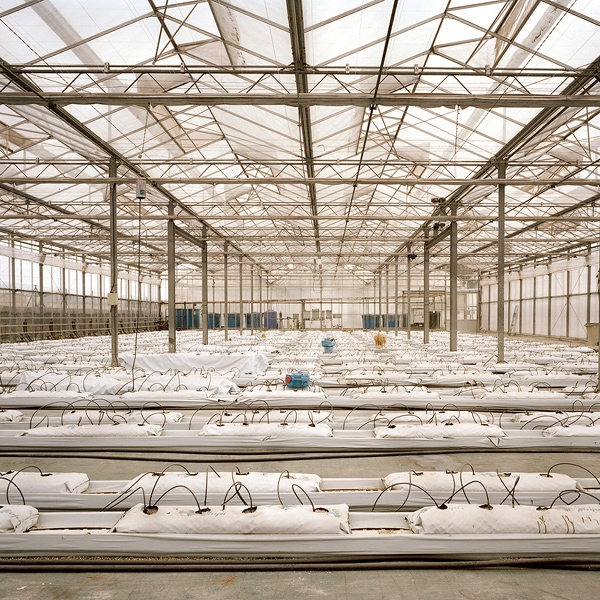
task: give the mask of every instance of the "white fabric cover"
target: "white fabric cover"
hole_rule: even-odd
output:
[[[292,399],[295,401],[302,399],[317,401],[321,402],[327,399],[327,395],[323,392],[312,391],[304,389],[294,389],[290,388],[282,389],[273,389],[269,391],[266,388],[262,389],[242,392],[237,398],[238,401],[248,402],[258,400],[267,402]]]
[[[462,487],[470,483],[466,489],[468,495],[469,490],[476,492],[482,490],[481,486],[473,482],[481,482],[489,493],[497,492],[506,493],[514,488],[519,492],[554,492],[559,493],[564,490],[583,490],[582,486],[575,480],[567,475],[559,473],[551,473],[551,477],[537,473],[512,473],[478,472],[474,473],[470,472],[457,473],[438,471],[425,471],[423,472],[398,472],[387,475],[383,480],[386,487],[394,486],[394,490],[410,490],[409,481],[431,493],[437,492],[446,494],[449,496]]]
[[[121,533],[160,533],[183,534],[257,534],[262,535],[285,534],[296,534],[333,535],[350,533],[348,505],[334,505],[325,507],[328,512],[313,512],[311,505],[286,506],[280,505],[260,506],[253,512],[243,513],[249,507],[227,505],[224,510],[221,506],[210,507],[211,511],[196,515],[197,506],[174,507],[161,505],[156,513],[148,515],[143,513],[143,505],[139,504],[127,511],[115,526],[114,531]]]
[[[121,391],[124,386],[131,385],[126,382],[106,375],[99,376],[95,375],[86,376],[44,373],[25,371],[20,376],[17,386],[17,390],[37,390],[44,393],[39,394],[39,398],[46,398],[48,402],[58,400],[70,400],[87,397],[91,394],[98,395],[113,395]],[[75,392],[77,395],[57,395],[57,392]],[[11,394],[12,399],[16,397]],[[32,396],[24,396],[29,398]]]
[[[0,412],[0,422],[21,422],[23,418],[23,413],[17,410],[4,410],[3,408]]]
[[[44,473],[43,475],[36,471],[24,471],[22,472],[16,472],[0,473],[2,479],[0,479],[0,494],[5,494],[7,490],[11,494],[18,494],[17,488],[9,483],[7,479],[12,481],[17,485],[19,490],[24,494],[33,493],[72,493],[76,494],[84,492],[89,487],[89,479],[87,474],[75,472],[71,473]]]
[[[323,423],[313,425],[292,423],[287,425],[276,423],[250,423],[247,425],[240,423],[225,423],[219,426],[215,423],[211,423],[204,426],[197,435],[202,436],[255,436],[263,438],[274,437],[333,437],[333,432],[330,426]]]
[[[431,439],[443,439],[445,436],[442,427],[435,425],[408,425],[400,424],[393,427],[375,427],[373,431],[376,438],[408,438]]]
[[[145,418],[147,423],[161,425],[165,423],[171,423],[180,422],[183,418],[183,413],[172,411],[161,412],[158,408],[154,412],[151,407],[144,410],[143,414],[139,411],[120,412],[101,410],[73,410],[62,414],[62,425],[79,424],[83,425],[92,424],[119,424],[128,423],[132,424],[143,423]]]
[[[213,369],[217,372],[224,373],[235,369],[243,373],[256,374],[264,371],[268,365],[268,359],[264,355],[256,353],[234,354],[213,354],[204,352],[199,354],[191,353],[139,354],[135,357],[131,354],[125,353],[119,355],[119,364],[129,370],[133,367],[135,359],[135,368],[150,372],[165,372],[171,370],[175,370],[183,372],[189,372],[195,369]]]
[[[425,507],[406,516],[409,527],[414,533],[423,534],[600,534],[600,505],[580,505],[558,506],[545,510],[540,510],[533,506],[494,506],[491,510],[472,505],[450,505],[444,510],[433,507]]]
[[[376,438],[410,438],[433,439],[451,438],[474,437],[496,437],[494,438],[506,437],[506,433],[499,427],[494,425],[483,425],[472,423],[453,423],[440,425],[430,424],[421,425],[401,424],[396,425],[393,427],[374,427],[374,434]]]
[[[162,427],[155,425],[120,424],[114,425],[85,425],[79,426],[74,424],[51,427],[39,427],[34,429],[30,429],[22,433],[23,436],[47,437],[135,437],[158,436],[162,434]]]
[[[243,413],[239,412],[232,413],[228,418],[226,414],[220,414],[220,418],[231,420],[235,418],[238,422],[244,414],[248,420],[254,423],[279,423],[283,422],[292,423],[307,423],[334,422],[331,410],[285,410],[272,409],[267,411],[260,410]]]
[[[211,397],[211,393],[205,390],[198,390],[183,389],[179,390],[155,391],[142,390],[144,391],[126,392],[121,394],[121,398],[126,402],[133,400],[147,402],[157,402],[159,405],[162,400],[205,400]]]
[[[590,413],[581,413],[557,411],[532,411],[530,412],[513,414],[510,420],[513,422],[522,423],[532,422],[532,425],[539,425],[556,424],[560,421],[564,421],[568,419],[570,415],[574,416],[587,415],[599,418],[600,414]],[[590,422],[584,417],[581,421],[586,424]]]
[[[36,508],[28,505],[5,505],[0,508],[0,533],[5,533],[9,532],[20,533],[27,531],[32,527],[36,525],[38,518],[38,512]]]
[[[451,438],[474,437],[488,437],[501,438],[507,435],[499,426],[487,424],[465,423],[448,422],[442,425],[445,432],[445,437]]]
[[[239,392],[239,387],[232,381],[225,377],[211,373],[207,376],[194,374],[171,374],[151,373],[151,374],[135,378],[135,388],[140,394],[138,400],[159,402],[163,399],[190,400],[204,400],[204,396],[198,396],[191,393],[188,398],[189,392],[198,391],[205,394],[208,389],[207,397]],[[129,374],[129,380],[124,381],[122,390],[123,396],[132,390],[133,383]],[[169,394],[177,394],[182,393],[171,398]],[[147,398],[144,394],[148,394]]]
[[[252,472],[241,474],[233,472],[222,472],[216,473],[208,471],[208,492],[218,494],[227,492],[235,482],[239,482],[248,488],[251,494],[267,493],[276,494],[279,486],[280,493],[291,492],[294,484],[299,486],[308,493],[320,491],[321,477],[315,474],[295,473],[286,473]],[[204,494],[206,490],[207,476],[206,472],[200,472],[196,474],[190,474],[186,472],[168,471],[161,475],[154,473],[146,473],[130,481],[120,492],[131,491],[141,487],[148,495],[154,487],[154,497],[157,497],[174,487],[184,485],[196,494]],[[240,494],[247,500],[247,494],[242,487]],[[184,489],[180,488],[174,492],[185,493]]]
[[[485,413],[474,411],[465,410],[461,411],[451,410],[435,410],[437,411],[425,413],[424,417],[429,417],[432,423],[444,423],[451,421],[455,424],[458,422],[465,424],[471,423],[482,424],[490,423],[491,419],[490,415]],[[418,415],[423,417],[422,412]]]
[[[13,391],[0,394],[0,406],[4,399],[11,400],[21,400],[38,399],[50,402],[61,400],[72,401],[90,398],[93,395],[89,392],[81,392],[70,389],[59,391],[52,388],[52,385],[48,385],[48,390],[44,389],[39,389],[39,386],[34,390],[17,389]],[[28,374],[28,377],[19,381],[24,381],[34,376],[39,377],[41,373],[25,372],[22,375]],[[62,379],[66,378],[63,374]],[[32,387],[36,387],[34,384]]]
[[[373,402],[375,403],[383,401],[388,402],[400,402],[403,400],[421,400],[424,402],[423,407],[424,409],[427,402],[439,401],[441,399],[439,394],[435,392],[429,392],[420,390],[414,391],[404,391],[406,390],[383,392],[380,390],[376,391],[359,392],[355,391],[351,393],[351,397],[362,400],[366,403]],[[347,379],[351,379],[350,375]]]
[[[570,426],[552,426],[542,430],[542,435],[548,437],[600,437],[600,425],[589,426],[581,425],[572,425]]]

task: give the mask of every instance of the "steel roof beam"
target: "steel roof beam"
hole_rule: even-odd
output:
[[[307,95],[309,90],[306,72],[307,62],[304,35],[304,24],[302,4],[302,0],[287,0],[286,2],[296,87],[298,94]],[[312,133],[310,109],[307,105],[298,105],[300,129],[303,149],[303,160],[307,176],[307,186],[312,215],[316,217],[318,213],[317,193],[315,184],[309,180],[315,177]],[[321,251],[319,239],[319,227],[318,220],[313,220],[317,257]]]
[[[381,93],[374,99],[373,95],[361,93],[332,93],[300,92],[292,94],[236,93],[201,93],[197,94],[116,92],[97,93],[43,92],[39,93],[23,92],[2,92],[2,104],[10,106],[27,105],[40,105],[54,108],[71,105],[148,106],[156,105],[167,106],[221,106],[225,105],[310,107],[314,106],[369,107],[373,105],[399,107],[440,108],[482,108],[486,109],[509,108],[541,108],[574,107],[579,108],[600,107],[600,95],[555,94],[491,94],[411,93]],[[599,76],[597,71],[588,77]]]
[[[425,185],[454,186],[495,186],[502,184],[515,187],[524,186],[600,186],[600,178],[565,178],[555,179],[526,177],[497,179],[481,178],[461,178],[433,177],[417,178],[388,176],[370,177],[300,177],[296,178],[284,177],[208,177],[157,177],[147,178],[154,186],[171,185],[239,185],[243,184],[260,185],[325,185],[332,186],[357,184],[358,186],[385,185],[395,186],[402,185],[414,186]],[[133,185],[140,177],[66,177],[62,176],[48,177],[4,177],[0,175],[0,183],[7,185],[62,185],[67,184],[72,185],[81,184],[86,185],[116,183]]]

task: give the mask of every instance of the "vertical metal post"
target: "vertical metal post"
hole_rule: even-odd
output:
[[[254,267],[251,265],[250,272],[251,279],[250,284],[250,322],[251,334],[254,335]]]
[[[537,307],[537,278],[534,273],[533,282],[533,291],[532,314],[532,334],[535,335],[536,331]]]
[[[389,264],[386,269],[386,283],[385,306],[385,327],[386,331],[389,331]]]
[[[259,328],[262,332],[265,328],[263,318],[264,318],[263,311],[263,293],[262,286],[263,288],[262,279],[262,275],[259,270],[258,278],[259,280],[259,323],[260,327]]]
[[[111,367],[118,367],[118,306],[116,298],[118,291],[117,250],[117,183],[109,183],[110,195],[110,274],[110,291],[113,295],[110,307],[111,350]],[[117,163],[116,158],[112,157],[109,163],[109,177],[114,178],[117,176]]]
[[[380,268],[379,273],[378,279],[379,287],[379,307],[378,314],[379,326],[379,330],[383,329],[382,328],[383,313],[382,304],[382,272]]]
[[[592,279],[592,269],[590,264],[587,264],[587,271],[586,306],[586,323],[591,323],[591,301]],[[600,323],[599,326],[600,329]]]
[[[458,256],[457,247],[458,241],[457,220],[452,220],[450,226],[450,319],[450,351],[453,352],[457,351],[458,334],[457,329],[458,303]],[[453,201],[450,207],[452,218],[457,216],[457,203]]]
[[[243,305],[243,257],[240,253],[239,260],[239,318],[239,330],[241,336],[244,328],[243,322],[244,318]]]
[[[204,346],[208,344],[208,253],[207,230],[207,226],[204,224],[202,228],[202,249],[201,247],[202,255],[202,337]]]
[[[498,344],[497,355],[497,362],[501,364],[505,362],[505,301],[505,203],[505,184],[498,184],[498,252],[497,283],[498,287],[497,300],[497,340]],[[502,180],[506,178],[506,163],[501,161],[498,165],[498,178]]]
[[[81,273],[82,281],[82,323],[81,325],[84,335],[87,331],[87,306],[86,274],[87,267],[84,263],[82,270],[82,275]],[[85,257],[84,260],[85,263]]]
[[[394,299],[395,315],[395,336],[398,336],[399,325],[398,302],[399,289],[398,272],[398,262],[399,258],[396,253],[395,260],[395,295]]]
[[[373,320],[374,329],[376,329],[376,323],[377,321],[376,317],[377,309],[377,303],[376,299],[377,295],[377,284],[376,286],[377,280],[376,276],[374,273],[373,284],[373,314],[374,322]]]
[[[170,200],[168,206],[168,215],[169,217],[167,231],[167,259],[168,271],[167,275],[168,313],[168,341],[169,339],[168,349],[169,353],[176,353],[176,310],[175,303],[176,299],[175,256],[175,227],[174,216],[175,208],[174,201]]]
[[[43,338],[44,324],[44,260],[43,245],[41,242],[39,245],[40,256],[39,267],[39,310],[40,332],[42,332],[42,336]]]
[[[228,313],[229,309],[228,294],[228,242],[224,242],[224,267],[223,284],[224,306],[224,340],[228,342]]]
[[[566,337],[569,338],[570,330],[570,309],[571,295],[570,291],[571,279],[571,271],[567,269],[566,276],[566,297],[565,332]]]
[[[599,338],[596,341],[598,348],[598,362],[597,379],[596,392],[600,394],[600,244],[598,247],[598,263],[597,282],[598,304],[598,313],[597,317],[598,323]]]
[[[523,312],[522,308],[523,304],[523,282],[522,273],[520,273],[519,280],[519,334],[522,334],[522,316]]]
[[[430,324],[429,275],[429,248],[428,244],[429,228],[425,228],[424,234],[425,240],[424,246],[423,269],[423,289],[424,293],[423,298],[423,326],[424,328],[423,341],[424,345],[429,343]]]
[[[547,334],[549,338],[551,335],[552,329],[552,273],[548,272],[548,309],[547,330]],[[548,269],[550,266],[548,263]]]
[[[411,246],[410,242],[407,246],[407,339],[411,339],[411,260],[412,262],[411,253],[412,255]]]
[[[15,340],[17,337],[17,331],[16,324],[17,320],[16,313],[17,296],[16,275],[16,260],[13,255],[10,259],[10,285],[11,293],[10,291],[11,305],[11,329]],[[15,245],[11,235],[11,246],[14,250]]]

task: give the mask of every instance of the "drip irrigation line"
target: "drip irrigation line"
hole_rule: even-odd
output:
[[[540,448],[519,449],[511,448],[494,448],[484,449],[480,448],[464,449],[419,449],[383,452],[366,451],[362,453],[351,452],[347,453],[291,453],[283,452],[274,454],[270,453],[246,452],[233,453],[229,451],[227,455],[198,451],[186,451],[180,452],[151,449],[152,454],[138,455],[122,453],[114,455],[107,454],[105,450],[90,454],[84,454],[76,449],[69,452],[61,448],[57,453],[48,448],[44,452],[16,451],[8,451],[0,452],[0,458],[60,458],[103,459],[152,462],[159,460],[184,460],[188,462],[204,462],[208,461],[219,463],[236,461],[242,457],[251,462],[263,461],[316,460],[358,458],[372,458],[402,456],[411,456],[455,454],[477,454],[490,452],[503,454],[508,453],[533,453],[540,454]],[[544,448],[542,454],[597,454],[597,448],[576,449],[567,448]]]
[[[229,559],[207,558],[191,559],[187,557],[160,557],[143,559],[124,557],[56,557],[52,556],[21,559],[0,559],[0,571],[29,572],[69,571],[74,572],[103,571],[135,571],[139,572],[154,571],[284,571],[311,570],[345,570],[438,569],[538,568],[600,571],[600,558],[539,557],[517,558],[414,560],[404,560],[389,556],[378,558],[362,556],[357,557],[291,558],[256,558]]]

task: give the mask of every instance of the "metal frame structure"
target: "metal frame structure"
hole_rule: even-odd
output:
[[[103,2],[84,12],[57,0],[17,4],[0,13],[0,245],[16,240],[47,244],[82,262],[112,265],[112,292],[118,267],[169,280],[169,307],[174,309],[175,270],[203,280],[202,307],[207,307],[207,270],[214,281],[223,282],[228,259],[242,262],[274,296],[301,272],[322,291],[324,282],[340,277],[361,286],[373,281],[412,249],[412,281],[436,271],[449,272],[451,348],[456,346],[456,282],[598,245],[600,162],[600,56],[600,9],[583,0],[494,0],[483,2],[373,0],[365,3],[279,0],[250,7],[240,0],[168,1]],[[147,196],[137,201],[137,181],[147,181]],[[174,317],[170,314],[170,349],[175,350]]]

